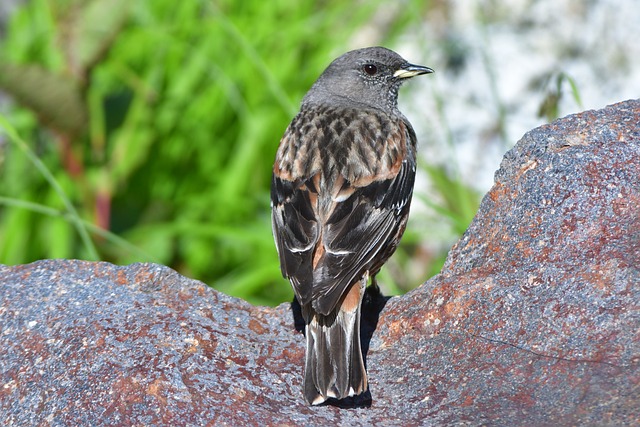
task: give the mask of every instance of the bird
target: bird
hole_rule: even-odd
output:
[[[416,172],[416,135],[412,126],[397,107],[398,92],[402,83],[415,76],[434,72],[431,68],[409,63],[394,51],[377,46],[350,51],[332,61],[303,97],[298,114],[293,118],[280,141],[274,162],[271,185],[272,230],[283,276],[289,280],[304,318],[306,343],[303,392],[307,404],[318,405],[330,400],[357,396],[368,391],[368,379],[360,343],[360,321],[363,296],[368,283],[377,288],[376,274],[396,249],[406,227]]]

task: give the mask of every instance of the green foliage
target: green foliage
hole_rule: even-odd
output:
[[[278,141],[297,108],[299,100],[329,60],[346,49],[345,44],[387,4],[381,0],[354,5],[336,0],[291,2],[175,1],[132,2],[124,0],[31,0],[15,13],[0,47],[0,88],[19,104],[2,115],[0,132],[0,263],[24,263],[43,258],[99,259],[121,264],[142,261],[160,262],[221,290],[257,303],[274,304],[291,298],[290,288],[281,277],[270,227],[269,194],[271,167]],[[405,26],[420,19],[427,7],[424,2],[410,1],[405,7],[388,9],[395,16],[379,31],[382,43],[389,45]]]
[[[427,173],[431,189],[429,197],[419,192],[414,192],[411,215],[408,226],[398,249],[394,255],[385,265],[378,277],[386,293],[397,295],[407,292],[439,272],[445,262],[452,236],[461,236],[466,230],[476,213],[480,201],[481,195],[451,174],[442,166],[425,165],[422,169]],[[423,243],[427,240],[440,243],[441,248],[427,248]],[[418,208],[419,203],[430,209]]]
[[[440,196],[442,200],[438,202],[428,199],[422,200],[442,217],[447,219],[451,225],[455,235],[462,235],[466,230],[475,215],[479,204],[480,196],[476,191],[464,184],[461,180],[452,178],[445,168],[427,165],[425,169],[428,174],[435,191]]]
[[[538,117],[544,117],[547,121],[551,122],[559,117],[560,104],[563,94],[563,88],[565,81],[569,85],[573,99],[576,104],[581,110],[584,109],[578,87],[574,79],[564,72],[559,72],[548,76],[546,76],[545,82],[546,90],[546,94],[538,110]]]

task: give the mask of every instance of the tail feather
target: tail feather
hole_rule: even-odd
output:
[[[308,403],[315,405],[323,402],[330,398],[340,399],[361,394],[367,390],[367,377],[362,354],[360,340],[360,325],[361,303],[364,292],[364,285],[359,291],[359,300],[357,306],[351,310],[347,310],[340,304],[327,316],[315,312],[309,304],[302,309],[306,322],[306,340],[307,344],[306,353],[304,388],[305,397]]]

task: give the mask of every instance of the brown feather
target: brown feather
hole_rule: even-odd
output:
[[[397,227],[408,212],[415,165],[415,136],[406,122],[400,117],[393,117],[381,111],[322,107],[302,110],[286,130],[277,153],[274,168],[274,177],[292,183],[299,191],[296,202],[300,211],[309,210],[317,236],[313,247],[306,251],[296,250],[297,257],[309,257],[307,262],[313,272],[311,277],[303,277],[305,270],[299,269],[294,288],[299,299],[303,293],[319,301],[325,300],[323,312],[330,312],[350,284],[360,278],[367,269],[373,277],[397,245]],[[380,217],[371,217],[372,225],[379,222],[380,231],[370,230],[371,235],[362,235],[349,248],[335,246],[347,244],[346,237],[354,233],[359,221],[365,221],[365,216],[349,225],[352,216],[363,203],[371,206],[366,208],[367,215],[375,214],[376,201],[366,194],[376,189],[378,185],[390,185],[404,167],[411,169],[402,174],[404,182],[394,189],[398,194],[387,196],[404,210],[397,215],[380,211]],[[274,221],[274,232],[281,233],[280,225]],[[339,263],[334,253],[342,255]],[[285,272],[291,279],[294,272]],[[388,233],[389,237],[378,240]],[[282,227],[293,226],[282,223]],[[334,278],[328,283],[327,277]],[[373,195],[381,199],[381,194]]]
[[[356,285],[358,282],[356,284],[352,285],[348,291],[345,295],[343,300],[340,306],[340,310],[351,313],[356,311],[359,306],[364,292],[364,288]]]

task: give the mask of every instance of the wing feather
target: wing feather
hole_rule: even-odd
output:
[[[312,303],[314,310],[323,314],[330,313],[350,285],[361,278],[368,271],[370,276],[374,276],[395,249],[404,230],[409,210],[415,175],[415,135],[410,125],[402,117],[392,118],[381,113],[374,122],[377,126],[365,132],[369,139],[366,145],[353,136],[364,117],[370,122],[371,112],[349,111],[303,111],[292,122],[281,142],[276,159],[272,183],[272,224],[283,275],[290,279],[300,304]],[[321,126],[324,132],[311,132],[309,127]],[[307,132],[299,132],[300,123],[305,123]],[[316,157],[312,159],[300,159],[301,154]]]

